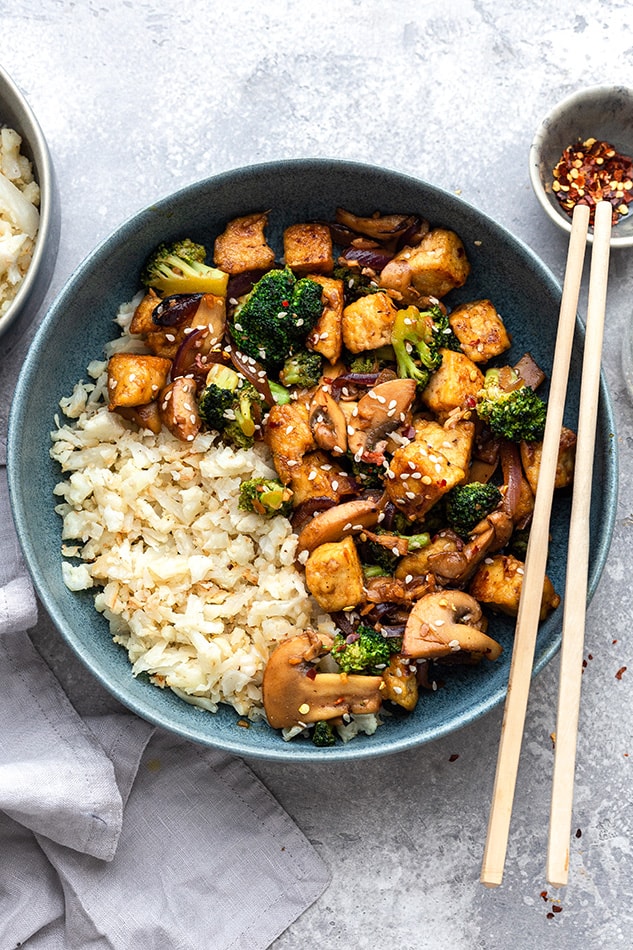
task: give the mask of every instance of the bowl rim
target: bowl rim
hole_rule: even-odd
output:
[[[9,308],[0,319],[0,337],[16,322],[37,282],[45,256],[52,252],[56,256],[56,248],[51,248],[49,241],[53,234],[54,208],[54,171],[49,147],[39,122],[26,97],[10,74],[0,65],[0,86],[4,85],[15,100],[15,112],[23,112],[26,128],[19,133],[33,154],[33,162],[40,191],[39,226],[32,258],[27,271]]]
[[[38,558],[29,533],[22,530],[29,519],[20,500],[17,453],[28,393],[28,379],[45,350],[60,310],[75,287],[89,272],[95,261],[120,235],[191,191],[224,181],[245,173],[263,174],[267,171],[316,166],[394,175],[447,198],[498,229],[532,261],[560,297],[561,287],[549,268],[527,244],[488,215],[449,191],[417,177],[381,166],[345,160],[321,158],[299,158],[262,162],[232,169],[190,183],[150,202],[121,222],[89,252],[67,280],[51,304],[31,344],[20,373],[9,415],[7,465],[10,501],[26,563],[49,615],[62,638],[85,664],[84,656],[75,647],[75,638],[66,635],[63,611],[50,601],[44,570],[40,571]],[[409,750],[444,737],[477,720],[503,702],[507,689],[507,683],[479,700],[475,711],[466,711],[427,737],[407,736],[398,739],[388,748],[367,743],[348,743],[340,750],[320,750],[315,747],[300,755],[288,753],[285,743],[276,750],[255,747],[247,750],[237,741],[204,738],[182,723],[170,723],[168,715],[140,696],[130,698],[124,688],[111,681],[107,671],[88,666],[90,673],[107,691],[135,714],[186,739],[243,757],[283,762],[344,761],[372,758]],[[616,505],[611,505],[603,521],[604,530],[593,558],[589,589],[589,600],[593,595],[605,566],[614,527]],[[610,463],[604,488],[609,497],[617,497],[618,467],[617,439],[612,438],[609,447]],[[601,372],[600,399],[611,432],[616,433],[612,403],[605,377]],[[560,632],[534,662],[533,677],[553,658],[560,648]],[[578,317],[575,325],[580,338],[584,340],[584,327]]]
[[[633,86],[598,84],[579,89],[557,102],[543,117],[535,133],[529,150],[528,163],[530,181],[537,200],[551,221],[566,232],[571,233],[571,218],[560,208],[549,201],[545,189],[540,167],[542,147],[551,123],[583,101],[600,96],[611,96],[615,93],[629,98],[633,108]],[[619,236],[613,231],[609,244],[613,248],[633,246],[633,234],[626,236]],[[593,233],[590,228],[587,235],[587,244],[593,244]]]

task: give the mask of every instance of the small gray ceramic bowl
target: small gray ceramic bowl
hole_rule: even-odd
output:
[[[0,65],[0,127],[8,127],[18,132],[22,139],[21,152],[31,160],[35,179],[39,185],[41,194],[39,227],[32,259],[26,274],[10,307],[0,319],[0,336],[11,328],[16,326],[19,318],[25,323],[34,316],[50,282],[57,254],[59,238],[59,220],[54,173],[48,147],[40,126],[26,99],[14,81]]]
[[[119,304],[132,298],[139,288],[139,273],[148,253],[160,242],[188,235],[210,247],[229,219],[262,209],[271,209],[267,236],[279,255],[283,228],[305,220],[331,220],[337,205],[365,215],[378,211],[418,213],[434,224],[452,227],[463,239],[472,269],[466,286],[444,298],[448,306],[488,296],[504,318],[514,342],[508,358],[514,362],[528,349],[545,371],[551,369],[561,290],[549,271],[531,250],[494,222],[453,195],[408,176],[362,164],[323,160],[301,160],[258,165],[229,172],[196,184],[155,203],[123,225],[84,261],[45,316],[23,365],[11,411],[8,446],[8,472],[13,512],[25,556],[41,599],[63,637],[102,684],[135,713],[186,738],[244,756],[292,761],[351,760],[409,749],[456,730],[496,706],[505,697],[515,623],[510,618],[492,617],[489,632],[505,646],[503,656],[496,662],[451,669],[443,689],[423,695],[413,714],[392,714],[372,737],[360,736],[347,744],[321,750],[300,737],[288,743],[263,722],[240,728],[236,712],[224,705],[215,716],[183,702],[175,694],[132,676],[126,652],[112,641],[106,620],[95,611],[92,591],[72,592],[64,585],[61,567],[61,520],[53,509],[59,499],[52,494],[61,472],[49,456],[50,436],[60,397],[70,394],[91,360],[102,357],[104,344],[119,335],[114,320]],[[617,451],[610,398],[603,381],[601,388],[592,507],[589,591],[593,594],[605,561],[613,528],[617,493]],[[554,503],[548,572],[558,592],[563,593],[570,500],[565,492]],[[539,627],[534,670],[540,670],[559,648],[561,611],[555,612]],[[566,424],[575,428],[582,354],[582,328],[579,323],[572,360]]]
[[[577,142],[591,137],[608,142],[624,155],[633,156],[633,89],[620,86],[595,86],[578,91],[555,106],[543,120],[530,147],[529,164],[530,179],[536,196],[544,211],[553,222],[567,232],[571,232],[571,218],[561,207],[552,190],[553,171],[565,148]],[[633,205],[628,215],[621,218],[612,230],[611,247],[633,247]],[[588,241],[592,242],[593,236],[590,229]]]

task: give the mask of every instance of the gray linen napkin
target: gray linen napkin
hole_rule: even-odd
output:
[[[82,950],[88,948],[163,950],[263,950],[321,895],[329,880],[329,873],[308,841],[244,762],[228,755],[199,747],[159,730],[123,709],[81,717],[25,631],[37,622],[36,600],[22,560],[9,511],[4,467],[0,464],[0,950],[21,946],[34,950]]]

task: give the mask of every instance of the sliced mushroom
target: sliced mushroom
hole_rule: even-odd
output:
[[[355,416],[350,420],[348,430],[348,449],[357,459],[380,465],[384,459],[384,450],[389,434],[404,424],[416,394],[416,384],[414,380],[396,378],[379,384],[368,391],[358,402]]]
[[[306,551],[311,552],[321,544],[338,541],[351,534],[360,532],[364,528],[372,527],[377,525],[381,509],[380,502],[375,499],[357,499],[333,507],[319,513],[302,528],[298,538],[297,556]]]
[[[452,582],[460,584],[467,580],[486,556],[501,549],[509,540],[513,529],[513,520],[505,511],[495,510],[475,526],[468,541],[461,549],[444,551],[428,555],[428,568],[437,578],[440,583]]]
[[[379,241],[389,240],[401,236],[419,222],[415,215],[394,214],[388,215],[375,214],[370,217],[358,216],[340,207],[336,211],[336,221],[353,231],[367,236]]]
[[[446,590],[427,594],[415,604],[408,618],[403,639],[402,654],[413,658],[430,659],[446,657],[462,651],[492,660],[497,659],[502,651],[501,645],[481,631],[484,622],[480,605],[473,597],[463,591]]]
[[[309,423],[315,442],[319,447],[336,455],[343,455],[347,449],[347,426],[344,414],[336,401],[324,386],[320,386],[315,393],[310,406],[309,415]]]
[[[371,676],[335,673],[316,673],[312,661],[329,649],[331,643],[313,633],[304,633],[283,642],[274,650],[265,668],[262,685],[264,708],[268,722],[274,728],[290,728],[294,726],[339,718],[345,714],[377,713],[382,704],[383,680],[381,676]]]

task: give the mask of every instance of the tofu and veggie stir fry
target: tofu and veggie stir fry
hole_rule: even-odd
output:
[[[352,717],[376,717],[381,710],[414,710],[422,690],[435,689],[439,668],[496,660],[503,648],[488,631],[487,611],[517,614],[526,544],[539,470],[546,406],[538,391],[545,375],[528,353],[511,364],[504,358],[512,342],[493,301],[478,298],[450,309],[443,298],[467,282],[471,265],[459,235],[412,214],[375,214],[366,218],[339,207],[330,221],[297,222],[286,229],[277,255],[266,239],[269,213],[258,212],[230,221],[208,250],[188,238],[156,249],[143,269],[144,296],[134,314],[129,332],[143,341],[146,353],[114,353],[108,364],[108,409],[155,433],[167,428],[181,442],[192,442],[201,431],[213,429],[226,444],[245,449],[258,442],[268,447],[277,478],[242,480],[239,507],[267,519],[288,518],[297,536],[296,566],[314,600],[334,620],[333,636],[309,629],[280,643],[270,654],[262,679],[266,720],[287,737],[304,732],[318,745],[331,746]],[[556,487],[565,488],[573,478],[574,432],[562,430]],[[558,606],[560,599],[546,578],[542,598],[542,619]]]

